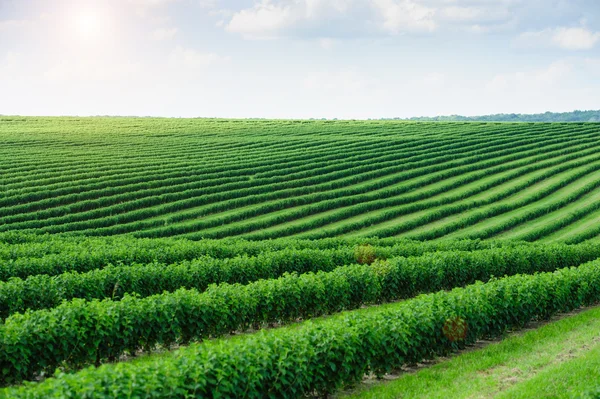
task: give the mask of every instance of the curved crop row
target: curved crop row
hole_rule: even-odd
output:
[[[535,164],[526,160],[517,163],[530,166],[518,170],[515,165],[498,160],[483,162],[488,166],[500,165],[487,171],[466,176],[445,186],[438,187],[424,192],[414,192],[409,195],[401,196],[395,196],[391,193],[378,196],[382,200],[375,200],[367,203],[354,205],[326,215],[320,215],[313,210],[324,212],[332,209],[326,203],[296,212],[290,211],[285,214],[262,220],[256,223],[220,228],[217,234],[199,232],[183,236],[192,239],[199,237],[215,238],[240,234],[247,239],[257,240],[288,236],[308,232],[304,234],[313,238],[311,231],[329,224],[342,222],[347,219],[374,211],[380,211],[373,215],[369,215],[361,221],[355,221],[348,224],[343,224],[333,229],[323,230],[315,234],[321,237],[339,234],[390,220],[402,215],[407,215],[459,201],[464,201],[472,196],[484,193],[489,189],[509,183],[513,180],[553,164],[560,166],[544,174],[546,177],[568,169],[574,165],[563,163],[568,159],[578,159],[586,153],[596,153],[598,150],[591,150],[562,157],[562,161],[556,160]],[[463,191],[463,186],[476,180],[480,176],[491,177],[493,173],[500,171],[512,171],[492,180]],[[273,227],[279,224],[312,214],[315,216],[299,224],[285,224],[278,229]],[[134,234],[139,237],[150,237],[154,235],[143,232]],[[168,227],[164,227],[159,230],[167,230],[173,235],[176,230]],[[408,191],[414,187],[409,185],[401,187],[401,191]],[[474,167],[465,167],[465,170],[479,170]],[[578,161],[575,163],[582,165],[588,162]],[[519,156],[515,155],[514,159],[523,159]],[[513,191],[506,190],[504,196]]]
[[[6,204],[26,202],[26,206],[19,206],[13,205],[2,214],[6,214],[26,211],[30,209],[41,209],[89,199],[131,191],[135,191],[135,184],[143,182],[150,183],[145,165],[137,178],[126,169],[119,170],[117,176],[117,185],[111,180],[91,184],[91,190],[86,190],[86,184],[78,183],[79,191],[73,191],[74,178],[70,177],[68,181],[69,187],[56,191],[38,189],[25,195],[18,195],[3,198],[1,204]],[[308,155],[303,150],[299,156],[276,154],[270,164],[268,159],[253,162],[239,161],[235,164],[224,167],[206,167],[204,159],[193,162],[179,162],[175,164],[168,164],[170,171],[165,174],[165,179],[188,176],[190,171],[203,176],[203,180],[210,179],[222,179],[253,175],[272,171],[274,165],[280,166],[284,170],[290,167],[302,171],[306,169],[306,160],[321,156],[325,159],[338,158],[328,150]],[[167,187],[172,191],[176,191],[185,181],[177,183],[173,182],[174,187]],[[124,180],[124,176],[134,176]],[[382,153],[380,149],[374,153]],[[77,196],[69,195],[77,192]],[[181,169],[177,165],[182,165]]]
[[[600,298],[600,263],[594,262],[575,269],[561,269],[554,272],[530,276],[520,275],[451,291],[427,295],[382,309],[351,313],[316,323],[307,323],[299,327],[276,330],[232,340],[219,340],[181,349],[175,355],[134,362],[88,369],[73,375],[61,374],[42,383],[1,391],[0,395],[21,398],[52,396],[90,398],[168,396],[174,398],[196,396],[300,397],[310,393],[328,394],[345,385],[359,381],[367,372],[380,376],[407,363],[416,363],[436,355],[442,355],[482,338],[495,337],[510,328],[519,328],[535,318],[545,319],[555,314],[598,302]],[[191,309],[184,313],[190,319],[201,320],[203,315]]]
[[[316,152],[310,145],[301,144],[296,151],[295,146],[285,146],[285,152],[275,152],[264,150],[271,156],[264,158],[256,157],[257,153],[253,153],[253,160],[235,161],[217,167],[213,164],[207,165],[206,156],[192,161],[183,157],[179,153],[176,161],[157,163],[155,167],[147,160],[142,166],[137,162],[133,164],[134,168],[122,167],[118,164],[113,164],[114,174],[102,173],[99,177],[83,179],[79,179],[75,176],[64,177],[65,182],[52,185],[44,185],[45,181],[39,182],[25,182],[21,184],[26,188],[13,194],[7,185],[3,201],[10,195],[17,197],[23,193],[30,193],[37,190],[41,192],[35,197],[27,196],[28,201],[38,201],[45,198],[69,194],[68,190],[76,181],[82,192],[100,189],[106,187],[117,187],[136,183],[140,181],[137,175],[146,175],[155,170],[161,172],[158,176],[152,175],[153,179],[157,178],[179,177],[183,173],[192,171],[197,174],[210,175],[203,178],[231,176],[248,175],[273,172],[273,165],[289,167],[306,167],[306,160],[334,160],[342,157],[338,154],[332,154],[329,145]],[[340,150],[349,149],[360,146],[364,148],[365,143],[351,143],[353,144],[337,146]],[[366,151],[368,157],[370,150],[368,144]],[[36,190],[32,189],[32,184],[36,184]],[[377,144],[374,149],[378,149],[381,144]],[[310,155],[305,154],[310,149]],[[169,172],[162,172],[165,168]],[[229,153],[229,158],[233,155]],[[281,161],[285,161],[282,165]]]
[[[36,373],[52,370],[62,364],[77,367],[116,358],[127,352],[134,353],[141,349],[150,349],[159,344],[165,346],[213,337],[265,323],[283,322],[356,308],[365,304],[410,297],[423,291],[430,292],[471,283],[479,279],[487,280],[494,275],[507,275],[555,270],[565,266],[574,266],[598,256],[596,247],[543,246],[515,248],[511,251],[495,249],[474,252],[438,253],[419,258],[401,258],[371,265],[354,265],[337,268],[330,272],[285,275],[277,279],[256,281],[247,285],[223,284],[209,287],[204,293],[186,289],[145,298],[126,296],[119,301],[87,301],[76,299],[52,309],[11,315],[0,327],[0,341],[4,350],[0,355],[0,367],[3,382],[13,382],[34,377]]]
[[[152,263],[171,264],[204,256],[221,259],[244,255],[253,256],[274,251],[312,249],[319,250],[353,248],[358,245],[372,245],[378,251],[388,251],[386,256],[392,253],[396,256],[408,256],[419,255],[429,252],[442,251],[456,249],[469,251],[500,246],[509,247],[514,244],[476,241],[436,242],[423,244],[415,241],[392,239],[329,239],[316,241],[287,239],[258,242],[235,239],[194,241],[163,239],[125,239],[121,237],[79,239],[65,245],[64,249],[58,253],[43,254],[39,257],[25,257],[0,261],[0,282],[13,277],[26,278],[33,275],[44,274],[52,276],[68,272],[77,272],[81,273],[105,267],[111,264],[124,266],[139,263]],[[378,249],[378,247],[387,247],[391,249]]]
[[[466,216],[459,221],[450,224],[437,229],[432,229],[426,232],[414,236],[408,235],[413,239],[429,239],[441,237],[449,233],[473,224],[485,219],[502,214],[507,212],[535,202],[565,187],[583,177],[589,174],[600,170],[600,163],[590,165],[583,170],[565,178],[563,181],[556,183],[529,196],[519,201],[496,205],[486,210]],[[569,193],[567,197],[546,206],[541,206],[519,217],[505,221],[499,225],[468,236],[475,238],[483,238],[490,237],[509,228],[563,206],[576,200],[600,186],[600,178],[573,192]]]
[[[86,299],[118,299],[128,292],[144,297],[182,288],[194,288],[200,291],[206,290],[210,284],[245,284],[262,279],[271,279],[279,277],[285,273],[304,273],[322,271],[331,271],[338,267],[358,262],[371,262],[375,259],[385,259],[406,255],[406,247],[401,245],[390,247],[369,247],[364,249],[365,254],[361,255],[360,248],[348,247],[333,249],[282,249],[278,251],[264,252],[252,257],[246,255],[220,259],[205,257],[169,265],[157,263],[116,266],[111,265],[84,273],[68,272],[54,276],[45,275],[34,275],[24,279],[14,278],[0,284],[0,318],[29,309],[33,310],[56,307],[65,299],[81,298]],[[561,252],[564,259],[562,266],[575,265],[600,257],[600,249],[593,246],[567,246],[554,244],[551,251]],[[440,267],[439,262],[458,263],[453,254],[443,255],[421,254],[420,267],[429,263],[432,269]],[[518,256],[524,259],[546,251],[537,247],[525,248],[503,248],[503,259]],[[490,274],[485,265],[482,270],[482,278]],[[414,269],[417,262],[411,261],[405,265]],[[415,291],[426,291],[428,287],[422,286]],[[456,285],[447,279],[448,285]],[[370,258],[362,259],[366,254]]]
[[[343,189],[304,196],[297,196],[269,203],[263,203],[255,208],[236,213],[229,212],[225,218],[198,221],[194,223],[173,224],[194,217],[204,216],[200,211],[163,216],[169,220],[168,226],[163,226],[163,219],[152,221],[145,220],[130,226],[106,229],[105,233],[111,234],[135,231],[135,235],[141,237],[152,237],[169,236],[198,231],[197,236],[201,235],[201,230],[280,210],[286,209],[285,213],[274,217],[269,221],[262,221],[254,227],[235,228],[230,232],[220,234],[234,234],[247,233],[258,228],[263,229],[278,224],[342,207],[352,206],[335,215],[319,217],[315,224],[292,229],[288,228],[271,233],[259,232],[251,239],[261,239],[272,238],[288,235],[288,229],[296,233],[362,213],[386,207],[420,201],[437,194],[483,177],[527,165],[531,168],[541,168],[549,162],[534,165],[537,161],[564,154],[572,154],[560,159],[564,161],[596,152],[598,150],[581,151],[592,144],[572,147],[560,146],[559,150],[527,158],[528,155],[537,154],[540,150],[532,150],[524,152],[516,152],[511,155],[497,158],[489,157],[482,161],[454,168],[447,168],[440,172],[434,173],[417,182],[406,181],[403,185],[390,189],[385,187],[398,180],[392,176],[388,182],[374,186],[368,186],[358,191]],[[470,174],[459,181],[419,194],[415,193],[401,197],[396,196],[463,174]],[[308,205],[300,209],[292,209],[302,205]],[[559,160],[549,161],[557,165]],[[480,173],[470,173],[480,169]],[[233,208],[229,205],[228,212]]]
[[[86,200],[90,193],[72,194],[11,207],[4,209],[0,216],[19,212],[29,212],[54,206],[73,203],[69,208],[70,212],[80,212],[114,204],[154,196],[176,195],[180,192],[192,191],[202,186],[203,181],[189,183],[184,183],[163,188],[133,191],[134,192],[124,191],[126,187],[100,189],[91,193],[93,199]],[[322,170],[306,170],[302,168],[303,172],[297,173],[299,176],[275,176],[268,178],[245,180],[239,183],[228,184],[222,181],[222,185],[215,189],[198,192],[196,195],[234,190],[249,188],[278,183],[283,187],[294,186],[294,180],[309,177]],[[348,175],[343,173],[344,168],[348,168],[348,164],[343,165],[336,164],[322,168],[324,173],[330,173],[338,171],[338,175],[342,177]],[[235,169],[227,169],[215,178],[235,177],[239,173],[243,173],[245,169],[239,172]],[[386,156],[385,152],[381,157],[389,163],[398,157],[393,153]],[[259,168],[256,172],[272,170],[272,167]],[[365,165],[368,171],[368,161],[358,162]],[[247,168],[250,173],[254,168]],[[424,159],[423,155],[418,159]],[[343,170],[341,176],[339,170]]]
[[[579,168],[589,164],[589,160],[578,161],[576,156],[572,156],[575,161],[567,163],[556,163],[555,167],[525,181],[512,186],[502,191],[479,200],[466,200],[462,203],[452,204],[453,200],[460,200],[459,196],[448,198],[448,204],[427,201],[406,207],[399,207],[368,218],[332,229],[324,230],[319,233],[310,233],[301,235],[301,237],[315,239],[352,232],[358,236],[362,228],[373,226],[386,221],[424,209],[435,206],[441,206],[440,208],[413,220],[398,223],[391,227],[378,229],[368,235],[386,237],[409,231],[416,228],[452,215],[457,215],[463,212],[500,201],[518,193],[550,177],[566,172],[574,168]],[[524,200],[531,202],[548,195],[561,188],[563,183],[558,183],[536,193]],[[572,174],[569,181],[573,181],[595,170],[585,170],[587,171]],[[594,157],[593,161],[598,162],[600,157]],[[587,153],[592,154],[597,151],[593,149]]]
[[[374,164],[334,173],[336,176],[321,175],[316,177],[292,181],[286,184],[282,183],[207,195],[202,195],[202,190],[192,190],[175,194],[150,198],[151,202],[143,200],[130,202],[111,207],[103,208],[88,215],[88,221],[42,227],[37,231],[46,232],[56,232],[85,230],[85,234],[96,234],[89,229],[96,229],[130,222],[185,209],[196,206],[211,204],[217,202],[212,209],[217,210],[249,205],[272,199],[288,198],[323,191],[325,196],[333,197],[328,191],[365,182],[364,186],[357,188],[358,192],[367,192],[372,186],[379,187],[383,184],[393,184],[401,181],[460,166],[464,166],[485,160],[490,154],[481,149],[482,154],[438,164],[429,160],[415,162],[413,167],[409,168],[405,165],[396,165],[385,167],[381,164]],[[508,155],[512,153],[515,158],[514,150],[508,149],[495,152],[497,156]],[[158,208],[150,208],[156,198],[166,203]],[[382,182],[367,182],[371,180],[390,175],[396,175]],[[106,218],[106,214],[113,211],[121,214]],[[450,160],[451,156],[441,156],[441,162]],[[537,145],[523,146],[532,149]],[[595,142],[596,138],[589,138],[590,142]],[[73,215],[81,219],[83,214]],[[172,203],[165,202],[177,201]]]
[[[88,202],[91,204],[96,202],[97,204],[98,200],[94,201],[83,201],[78,203],[77,202],[75,207],[73,210],[73,206],[68,207],[68,211],[71,212],[77,211],[79,209]],[[111,213],[118,213],[123,212],[116,209],[112,209],[116,207],[113,207],[110,209],[104,209],[104,213],[110,212]],[[195,192],[199,190],[190,190],[190,193],[187,195],[195,195],[193,196],[200,195],[204,194],[206,193]],[[230,189],[235,189],[239,191],[235,191],[236,193],[240,194],[239,189],[243,186],[239,186],[239,184],[236,184],[229,188]],[[160,202],[168,202],[173,200],[171,199],[167,199],[168,196],[166,196],[162,195],[162,196],[156,198],[160,199],[164,199]],[[314,181],[318,183],[318,182],[323,180],[323,178],[330,178],[333,176],[321,175],[320,180],[316,180]],[[253,186],[255,182],[247,183],[246,182],[244,186]],[[138,206],[132,208],[133,203],[129,203],[132,204],[127,208],[125,209],[134,209],[138,207]],[[141,205],[142,207],[150,205],[142,202],[142,203],[138,205]],[[299,181],[299,183],[306,184],[308,184],[308,181]],[[21,227],[17,225],[18,226],[14,226],[11,228],[28,228],[26,227]],[[122,204],[116,208],[124,208],[122,207],[126,204]],[[356,170],[350,169],[348,169],[353,171],[353,173],[359,172]],[[119,196],[120,200],[123,200],[122,196]],[[381,168],[385,165],[379,164]],[[288,182],[287,186],[289,186],[291,182]],[[25,210],[19,208],[21,212]],[[34,203],[30,205],[27,206],[34,206]],[[373,166],[371,164],[370,168],[371,170]],[[220,188],[220,190],[224,190],[224,186],[223,188]],[[531,139],[527,141],[531,143]],[[183,194],[187,194],[186,190]],[[187,196],[185,195],[182,197],[184,198]],[[85,210],[87,208],[90,206],[86,206]],[[349,174],[345,174],[346,177]],[[39,207],[41,205],[35,205]],[[84,215],[80,215],[81,218]],[[207,190],[203,190],[201,191],[205,191]],[[368,166],[367,171],[369,168]],[[178,196],[181,197],[181,195]],[[554,139],[557,140],[559,139]],[[135,200],[134,203],[136,202]]]

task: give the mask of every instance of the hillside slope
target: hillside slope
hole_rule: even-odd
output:
[[[600,234],[596,221],[600,218],[600,123],[440,123],[385,121],[294,121],[120,118],[41,118],[1,117],[0,128],[0,232],[15,231],[42,233],[72,232],[89,235],[132,234],[139,237],[179,236],[193,239],[232,237],[263,239],[293,236],[299,238],[394,236],[416,239],[461,238],[509,238],[579,242]]]

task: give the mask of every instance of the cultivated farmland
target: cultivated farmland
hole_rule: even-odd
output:
[[[361,395],[401,397],[402,392],[423,392],[430,372],[440,381],[450,380],[441,366],[372,390],[360,386],[362,379],[380,377],[518,329],[600,303],[600,123],[535,123],[351,121],[296,121],[132,118],[44,118],[0,117],[0,398],[287,397]],[[577,373],[594,373],[594,355],[600,348],[600,338],[590,324],[596,309],[531,332],[557,354],[519,373],[519,380],[509,387],[495,382],[507,376],[497,371],[507,353],[533,363],[528,354],[510,349],[510,342],[528,342],[528,338],[510,337],[500,347],[470,352],[464,378],[479,382],[482,356],[492,359],[480,392],[487,398],[503,394],[535,395],[555,373],[566,396],[598,395],[598,385],[573,382]],[[452,397],[470,396],[468,387],[457,385]],[[444,398],[451,382],[430,389]],[[567,348],[572,357],[560,357]]]
[[[600,128],[599,124],[422,123],[383,121],[262,121],[76,118],[48,119],[0,118],[0,148],[2,175],[0,182],[0,232],[71,233],[98,236],[128,234],[138,237],[178,237],[191,239],[237,237],[251,240],[288,237],[304,238],[349,237],[399,237],[423,240],[446,238],[509,238],[579,243],[600,233],[592,223],[600,211]]]

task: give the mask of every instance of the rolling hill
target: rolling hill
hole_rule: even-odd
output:
[[[492,238],[578,242],[600,234],[596,221],[600,215],[600,125],[591,123],[419,123],[388,121],[286,121],[118,118],[4,118],[0,120],[2,176],[0,182],[0,230],[45,233],[73,233],[87,235],[131,234],[137,237],[182,237],[191,239],[237,237],[253,240],[286,237],[304,238],[349,237],[400,237],[421,240],[445,238]]]

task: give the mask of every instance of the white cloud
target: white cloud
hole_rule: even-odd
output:
[[[0,20],[0,32],[5,31],[12,30],[24,27],[31,23],[27,20]]]
[[[200,7],[210,9],[217,7],[218,4],[220,0],[197,0]]]
[[[572,50],[584,50],[593,48],[600,39],[600,32],[592,32],[584,28],[560,28],[555,30],[552,39],[553,43],[562,48]]]
[[[571,64],[563,60],[552,63],[545,68],[529,71],[519,71],[511,73],[497,74],[487,83],[486,88],[493,92],[512,91],[516,91],[534,93],[549,89],[557,85],[561,84],[564,80],[569,78],[573,68]]]
[[[584,60],[584,65],[592,71],[593,71],[597,74],[600,74],[600,58],[588,58]]]
[[[153,31],[152,34],[153,39],[161,41],[164,40],[168,40],[173,38],[178,34],[179,30],[178,28],[161,28]]]
[[[142,65],[125,61],[121,62],[116,61],[70,58],[72,59],[64,59],[47,66],[47,68],[40,76],[45,82],[52,83],[72,84],[74,82],[79,82],[83,84],[87,82],[99,83],[118,82],[129,79],[133,76],[139,77],[145,69]]]
[[[10,79],[11,75],[20,70],[21,60],[22,56],[16,53],[12,52],[8,52],[0,61],[0,81],[4,78]]]
[[[172,2],[177,1],[178,0],[128,0],[126,1],[137,6],[144,7],[153,7],[162,6]]]
[[[421,31],[431,31],[435,30],[437,25],[434,17],[436,9],[422,5],[415,1],[407,0],[396,1],[392,0],[373,0],[373,4],[379,13],[383,21],[382,27],[384,31],[392,34],[396,34],[404,32]]]
[[[442,9],[441,14],[445,17],[452,20],[463,21],[470,21],[479,19],[484,15],[481,9],[473,7],[448,6]]]
[[[169,65],[173,68],[180,70],[194,71],[208,67],[215,64],[229,61],[230,57],[222,56],[212,52],[204,53],[193,49],[185,48],[181,46],[177,46],[171,53],[169,57]]]
[[[567,50],[588,50],[593,48],[600,40],[600,32],[593,32],[586,28],[582,27],[559,27],[552,29],[547,29],[540,31],[531,31],[522,33],[516,40],[516,45],[520,47],[530,48],[535,47],[555,47]]]
[[[319,41],[318,40],[320,46],[324,49],[329,50],[333,48],[337,43],[337,40],[330,38],[320,38]]]
[[[313,37],[317,31],[321,37],[334,37],[364,35],[395,35],[409,33],[427,33],[445,28],[452,29],[487,31],[492,29],[487,25],[504,25],[513,19],[512,5],[520,0],[489,1],[485,0],[259,0],[251,7],[234,12],[224,26],[230,32],[237,33],[248,39],[268,39],[306,34]]]
[[[244,37],[253,38],[270,38],[279,31],[295,23],[299,17],[297,9],[295,13],[291,5],[278,5],[272,4],[267,0],[255,5],[253,8],[242,10],[234,14],[226,28],[229,32],[241,33]]]
[[[422,79],[424,85],[431,87],[438,87],[444,85],[444,84],[446,80],[446,76],[444,73],[438,72],[433,72],[426,74]]]
[[[355,94],[360,92],[369,91],[376,89],[380,86],[379,80],[373,77],[366,75],[357,68],[353,67],[348,67],[332,71],[327,70],[312,73],[305,77],[303,83],[305,88],[312,91],[324,91],[340,95]]]

